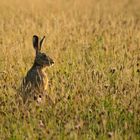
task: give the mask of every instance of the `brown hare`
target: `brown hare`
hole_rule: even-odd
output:
[[[35,60],[34,61],[33,65],[29,71],[28,70],[27,74],[24,79],[22,85],[22,94],[23,102],[26,103],[35,100],[40,103],[44,101],[46,97],[48,97],[46,90],[47,90],[48,82],[48,78],[44,70],[48,67],[53,65],[54,63],[54,61],[48,56],[44,53],[41,52],[41,49],[43,41],[45,37],[45,36],[39,41],[39,40],[38,36],[34,35],[33,38],[33,46],[36,52]]]

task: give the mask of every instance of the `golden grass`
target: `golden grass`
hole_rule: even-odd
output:
[[[12,140],[27,139],[31,140],[34,139],[101,139],[139,139],[140,133],[140,44],[140,2],[136,0],[113,1],[109,0],[58,0],[54,1],[50,0],[6,0],[0,2],[0,91],[0,139],[8,139]],[[50,79],[49,84],[48,93],[53,100],[58,101],[55,106],[46,105],[38,107],[32,105],[28,109],[18,105],[16,98],[20,84],[23,78],[33,62],[35,53],[32,44],[32,37],[35,33],[40,36],[46,35],[47,39],[44,44],[43,50],[55,60],[55,65],[47,71]]]

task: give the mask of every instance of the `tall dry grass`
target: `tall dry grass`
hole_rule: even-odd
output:
[[[139,139],[140,133],[140,45],[140,2],[136,0],[113,1],[109,0],[71,0],[67,1],[63,0],[58,0],[54,1],[48,0],[6,0],[0,2],[0,91],[0,139],[8,139],[12,140],[27,139],[110,139]],[[26,73],[31,66],[33,62],[35,54],[32,44],[32,37],[35,33],[40,36],[46,35],[47,39],[44,44],[43,50],[55,60],[55,66],[47,70],[49,77],[49,84],[48,93],[53,100],[58,102],[54,107],[47,104],[39,107],[31,106],[29,108],[19,107],[16,99],[21,82]]]

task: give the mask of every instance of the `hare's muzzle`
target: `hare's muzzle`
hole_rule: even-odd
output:
[[[54,61],[52,60],[50,60],[50,64],[51,66],[54,65]]]

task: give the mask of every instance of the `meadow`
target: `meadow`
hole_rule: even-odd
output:
[[[137,0],[119,0],[115,1],[111,0],[47,0],[4,0],[0,2],[0,140],[55,140],[104,140],[108,139],[117,140],[131,140],[140,139],[140,2]],[[48,94],[55,104],[53,106],[46,102],[46,104],[41,106],[36,106],[33,104],[28,107],[21,106],[18,101],[19,97],[19,88],[23,78],[33,63],[35,54],[32,44],[32,37],[35,34],[46,37],[42,50],[55,60],[55,65],[47,70],[49,81]]]

